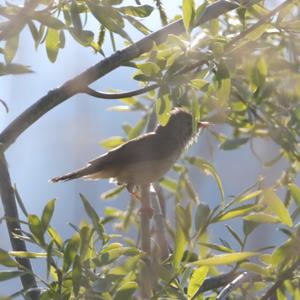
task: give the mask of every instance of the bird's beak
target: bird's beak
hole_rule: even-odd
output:
[[[209,122],[198,122],[198,129],[203,128],[208,128],[209,127],[211,123]]]

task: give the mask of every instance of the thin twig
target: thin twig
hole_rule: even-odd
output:
[[[151,185],[148,184],[140,186],[141,190],[141,204],[140,215],[141,225],[140,223],[141,228],[140,233],[141,231],[141,248],[145,253],[144,261],[144,265],[141,271],[140,276],[141,291],[141,295],[143,299],[150,299],[152,292],[152,279],[151,256],[151,245],[150,240],[151,242],[150,231],[150,220],[151,216],[150,211],[151,211],[150,202],[150,186]]]
[[[148,86],[138,89],[131,91],[120,93],[109,93],[96,91],[92,89],[89,87],[85,87],[82,92],[97,98],[108,99],[118,99],[131,97],[135,96],[140,95],[153,90],[159,87],[159,85],[158,84],[154,84],[149,86]]]
[[[154,192],[150,192],[151,200],[152,205],[154,213],[153,216],[155,224],[155,231],[157,239],[157,242],[159,246],[160,252],[160,256],[161,260],[166,260],[169,256],[169,249],[165,234],[165,224],[164,217],[161,210],[156,191],[152,191]]]

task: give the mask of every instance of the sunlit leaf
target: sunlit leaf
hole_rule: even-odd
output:
[[[294,200],[298,207],[300,207],[300,188],[294,184],[290,183],[292,184],[288,184],[288,187]]]
[[[195,15],[195,5],[194,0],[183,0],[182,4],[183,14],[183,20],[186,31],[189,32],[191,31],[193,22]]]
[[[258,254],[260,253],[250,252],[237,252],[233,253],[217,255],[205,259],[201,259],[195,262],[189,264],[187,265],[207,266],[231,264],[245,260],[254,256],[260,255]]]
[[[153,9],[153,7],[149,5],[141,5],[137,6],[124,6],[119,8],[119,11],[127,15],[139,17],[143,18],[148,16],[152,13]]]
[[[221,194],[221,201],[224,206],[225,200],[224,192],[221,180],[216,170],[213,165],[210,164],[210,163],[203,159],[196,157],[186,157],[186,159],[190,164],[194,165],[204,172],[206,175],[210,175],[214,177],[215,179]]]
[[[202,266],[195,270],[192,275],[188,286],[188,299],[192,299],[195,294],[199,289],[203,283],[207,275],[209,268],[205,266]]]
[[[176,209],[176,219],[175,246],[173,259],[175,268],[178,268],[183,256],[187,241],[186,236],[184,232],[185,214],[183,207],[177,204]]]
[[[64,253],[63,270],[66,271],[70,268],[69,267],[74,263],[75,256],[76,258],[77,251],[80,245],[80,235],[77,233],[72,236],[72,237],[68,242],[65,249]]]
[[[231,150],[235,149],[248,142],[249,138],[237,138],[233,139],[227,140],[220,144],[220,149],[225,150]]]
[[[19,42],[19,35],[15,35],[11,37],[6,41],[4,50],[5,56],[5,58],[6,62],[10,63],[14,58],[16,54],[18,48]]]
[[[275,193],[275,192],[270,189],[266,189],[263,193],[263,200],[262,198],[263,203],[267,204],[269,209],[279,218],[281,222],[289,226],[290,228],[293,224],[293,222],[287,209],[281,200]]]
[[[260,223],[276,223],[280,222],[280,219],[277,217],[263,212],[259,212],[257,213],[252,213],[249,215],[244,217],[245,220]]]
[[[165,188],[175,194],[177,191],[177,181],[168,177],[165,177],[160,180],[160,184]]]
[[[118,300],[131,299],[134,293],[138,288],[139,287],[137,283],[133,281],[129,281],[120,286],[120,287],[117,291],[116,295],[114,296],[114,300]]]
[[[51,62],[55,62],[57,58],[59,48],[60,44],[60,40],[59,31],[56,31],[58,30],[52,28],[48,28],[46,40],[46,45],[47,55],[49,59]]]
[[[0,248],[0,265],[2,265],[8,267],[17,267],[18,265],[18,263],[12,258],[10,256],[7,251],[4,250]]]
[[[120,185],[122,186],[118,186],[105,192],[101,194],[101,198],[104,200],[107,200],[112,199],[116,197],[124,190],[125,186],[126,185]]]
[[[120,136],[113,136],[101,141],[100,144],[102,147],[108,150],[110,150],[119,146],[125,142],[127,141],[122,137]]]
[[[162,126],[164,126],[168,123],[170,116],[171,107],[171,103],[170,98],[168,94],[164,94],[159,97],[156,102],[156,112],[157,118],[159,122]]]
[[[228,211],[221,214],[217,219],[218,222],[223,221],[225,221],[234,218],[244,216],[248,214],[253,211],[258,206],[251,204],[250,205],[246,205],[238,207]]]
[[[54,211],[55,205],[55,199],[53,199],[49,201],[45,207],[42,214],[41,221],[42,230],[45,232],[47,229],[49,225]]]

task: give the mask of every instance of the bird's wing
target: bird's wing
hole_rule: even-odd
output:
[[[87,163],[91,166],[97,166],[98,169],[104,168],[109,165],[110,166],[117,166],[121,164],[131,164],[146,160],[155,160],[162,159],[170,154],[169,151],[170,147],[164,147],[163,144],[172,143],[172,141],[165,140],[161,140],[155,133],[149,133],[136,138],[131,140],[110,151],[103,155],[92,160]]]

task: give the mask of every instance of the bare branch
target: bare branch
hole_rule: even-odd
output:
[[[0,193],[3,204],[9,236],[11,243],[13,249],[20,251],[27,251],[26,246],[24,241],[20,239],[15,237],[15,234],[22,235],[21,227],[20,225],[17,208],[16,204],[14,191],[11,182],[4,153],[0,150]],[[36,281],[33,275],[29,273],[24,273],[26,274],[20,276],[23,286],[25,290],[37,287]],[[29,259],[25,258],[17,258],[16,259],[23,268],[20,270],[28,270],[32,273],[32,268]],[[39,293],[37,291],[29,293],[29,295],[32,300],[39,299]]]

